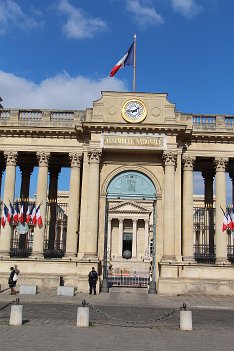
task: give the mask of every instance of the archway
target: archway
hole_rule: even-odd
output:
[[[149,177],[140,171],[132,170],[127,170],[119,173],[112,178],[107,186],[106,197],[106,220],[104,250],[104,262],[111,267],[115,265],[115,276],[119,274],[126,277],[133,275],[137,276],[137,268],[140,267],[142,279],[137,278],[142,287],[149,284],[149,266],[152,262],[155,251],[155,223],[156,219],[155,212],[155,208],[157,197],[155,185]]]

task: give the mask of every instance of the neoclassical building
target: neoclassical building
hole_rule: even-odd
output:
[[[19,223],[12,220],[0,229],[0,284],[6,285],[9,267],[15,265],[20,270],[21,284],[36,284],[40,287],[57,287],[60,275],[64,277],[65,285],[75,286],[79,292],[88,290],[87,275],[93,265],[98,269],[100,277],[100,290],[117,279],[120,286],[125,277],[128,285],[136,285],[137,281],[131,282],[134,277],[143,285],[143,279],[150,276],[149,292],[171,295],[182,294],[187,292],[234,295],[234,250],[232,234],[228,231],[222,232],[223,216],[222,208],[226,210],[226,174],[234,181],[234,117],[222,115],[194,115],[176,111],[175,106],[167,100],[167,94],[154,93],[104,92],[100,100],[94,102],[91,109],[73,111],[0,109],[0,177],[2,193],[1,217],[3,214],[3,204],[11,204],[32,208],[32,202],[29,198],[32,172],[37,168],[37,191],[35,195],[36,204],[40,209],[43,225],[39,226],[32,223]],[[202,206],[194,205],[193,172],[200,172],[204,180],[204,200]],[[58,179],[62,168],[70,168],[69,191],[65,197],[58,192]],[[14,196],[17,166],[21,173],[20,199]]]

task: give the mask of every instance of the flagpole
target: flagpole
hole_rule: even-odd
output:
[[[134,34],[134,57],[133,72],[133,92],[137,91],[136,90],[136,34]]]

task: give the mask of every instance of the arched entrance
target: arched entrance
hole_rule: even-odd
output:
[[[117,285],[136,285],[147,286],[149,281],[149,272],[154,258],[155,248],[155,224],[156,218],[155,214],[156,196],[156,187],[150,178],[142,172],[132,170],[128,170],[120,173],[113,177],[107,186],[106,213],[105,239],[104,248],[104,262],[106,262],[107,274],[113,283],[116,282]],[[133,279],[133,276],[137,278],[139,284]]]

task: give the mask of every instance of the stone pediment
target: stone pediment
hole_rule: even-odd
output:
[[[127,201],[129,202],[124,202],[117,205],[112,206],[114,207],[109,207],[109,213],[143,213],[148,214],[149,212],[149,210],[140,205]]]
[[[170,103],[167,99],[167,93],[154,93],[114,92],[102,92],[102,96],[100,100],[94,102],[93,107],[92,113],[86,115],[86,122],[102,122],[111,123],[132,124],[125,121],[122,115],[122,110],[124,105],[127,101],[136,99],[141,101],[144,105],[146,109],[146,118],[142,121],[138,123],[136,119],[136,123],[140,125],[149,124],[154,124],[175,123],[176,119],[175,104]]]

